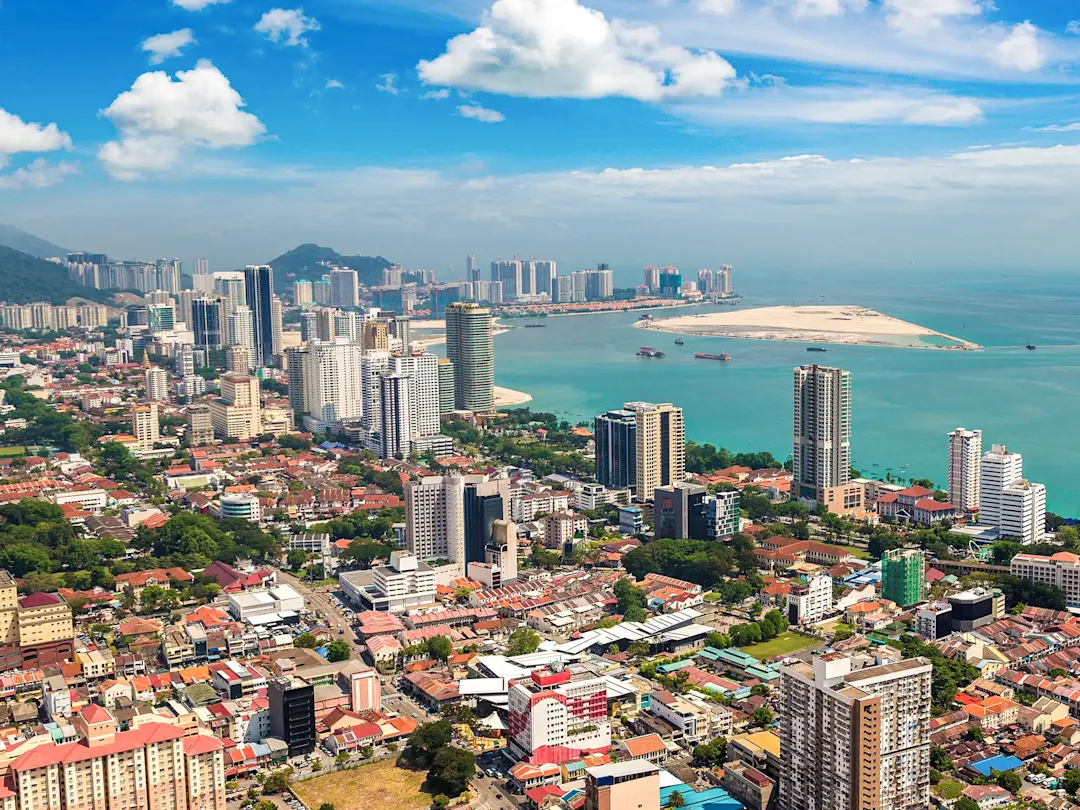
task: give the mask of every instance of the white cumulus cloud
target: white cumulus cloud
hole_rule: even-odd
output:
[[[1044,50],[1038,38],[1038,29],[1028,20],[1013,26],[1008,36],[995,47],[992,57],[997,63],[1003,66],[1027,72],[1039,70],[1045,62]]]
[[[160,64],[169,58],[180,56],[183,48],[195,42],[191,28],[186,28],[168,33],[159,34],[145,39],[141,44],[142,50],[151,54],[150,59],[151,64]]]
[[[324,89],[344,89],[345,85],[341,82],[335,79],[328,79],[325,85]]]
[[[77,165],[69,162],[63,162],[52,164],[39,157],[27,165],[5,175],[0,175],[0,189],[9,190],[27,188],[46,188],[60,183],[65,177],[78,171]]]
[[[432,60],[423,60],[416,66],[421,79],[428,84],[532,97],[599,98],[609,96],[623,96],[645,101],[657,101],[670,97],[720,94],[737,75],[732,65],[712,51],[697,52],[663,43],[657,27],[606,18],[602,12],[583,6],[575,0],[497,0],[484,14],[479,28],[448,41],[445,53]]]
[[[285,45],[306,47],[308,43],[303,34],[307,32],[319,30],[320,26],[316,19],[305,16],[302,8],[292,9],[273,8],[263,14],[261,18],[254,27],[256,31],[264,34],[273,42],[277,43],[283,41]]]
[[[450,93],[448,89],[443,88],[439,90],[428,91],[419,96],[423,100],[444,100],[449,97]]]
[[[505,117],[501,112],[483,107],[478,104],[460,105],[457,110],[463,117],[470,118],[486,123],[498,123],[504,121]]]
[[[243,100],[224,75],[207,60],[200,60],[193,70],[176,72],[174,79],[165,71],[148,72],[139,76],[128,91],[122,93],[100,114],[116,125],[120,138],[103,145],[97,155],[111,175],[119,179],[133,179],[145,172],[169,169],[176,165],[186,150],[196,148],[217,149],[250,146],[265,132],[265,127],[255,115],[242,110]]]
[[[231,0],[172,0],[173,5],[189,11],[199,11],[212,5],[228,3]]]
[[[1066,33],[1076,35],[1080,35],[1080,20],[1073,20],[1068,22],[1065,29]]]
[[[0,108],[0,165],[6,164],[6,156],[21,153],[39,153],[72,148],[72,141],[69,135],[63,131],[54,123],[44,125],[32,122],[25,122],[18,116]]]

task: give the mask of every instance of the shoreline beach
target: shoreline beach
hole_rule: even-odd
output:
[[[850,305],[842,306],[780,306],[743,309],[637,322],[634,327],[678,334],[818,344],[856,345],[943,350],[975,350],[983,348],[978,344],[886,315],[866,307]]]
[[[513,407],[520,406],[532,401],[533,397],[528,393],[496,385],[494,387],[494,403],[497,408]]]

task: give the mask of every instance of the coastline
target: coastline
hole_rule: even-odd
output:
[[[533,396],[525,392],[520,391],[496,385],[494,387],[494,404],[496,408],[514,407],[523,405],[533,400]]]
[[[784,306],[752,308],[729,312],[716,312],[698,315],[635,322],[634,327],[685,335],[835,345],[848,345],[956,351],[981,350],[979,344],[898,319],[862,306],[846,305],[842,306]],[[929,340],[951,341],[951,345],[936,345]]]

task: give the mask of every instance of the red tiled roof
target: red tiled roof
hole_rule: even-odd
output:
[[[38,592],[21,598],[19,601],[20,606],[27,608],[32,608],[58,604],[62,602],[59,596],[43,592]]]

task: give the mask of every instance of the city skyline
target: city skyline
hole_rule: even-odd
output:
[[[933,259],[957,268],[1022,260],[1044,268],[1062,263],[1078,243],[1055,213],[1074,204],[1079,149],[1069,93],[1080,50],[1076,16],[1055,5],[961,3],[939,7],[910,2],[718,2],[626,9],[608,0],[501,0],[467,3],[344,4],[321,0],[277,11],[232,3],[155,0],[122,14],[93,1],[66,12],[83,35],[58,57],[42,46],[52,21],[47,5],[3,7],[0,26],[19,35],[2,57],[8,70],[27,69],[36,80],[4,90],[1,190],[14,204],[5,220],[73,248],[97,242],[114,253],[147,254],[156,243],[232,265],[265,260],[305,240],[432,267],[455,266],[486,241],[497,255],[545,252],[582,267],[598,251],[615,264],[652,263],[662,244],[679,245],[672,263],[695,264],[723,247],[732,263],[854,265],[885,255],[896,263]],[[537,71],[524,66],[547,47],[561,55]],[[977,217],[989,239],[956,227]],[[912,232],[922,236],[923,252],[910,258]],[[91,57],[103,44],[111,54],[106,63]],[[786,240],[767,239],[781,227]]]

